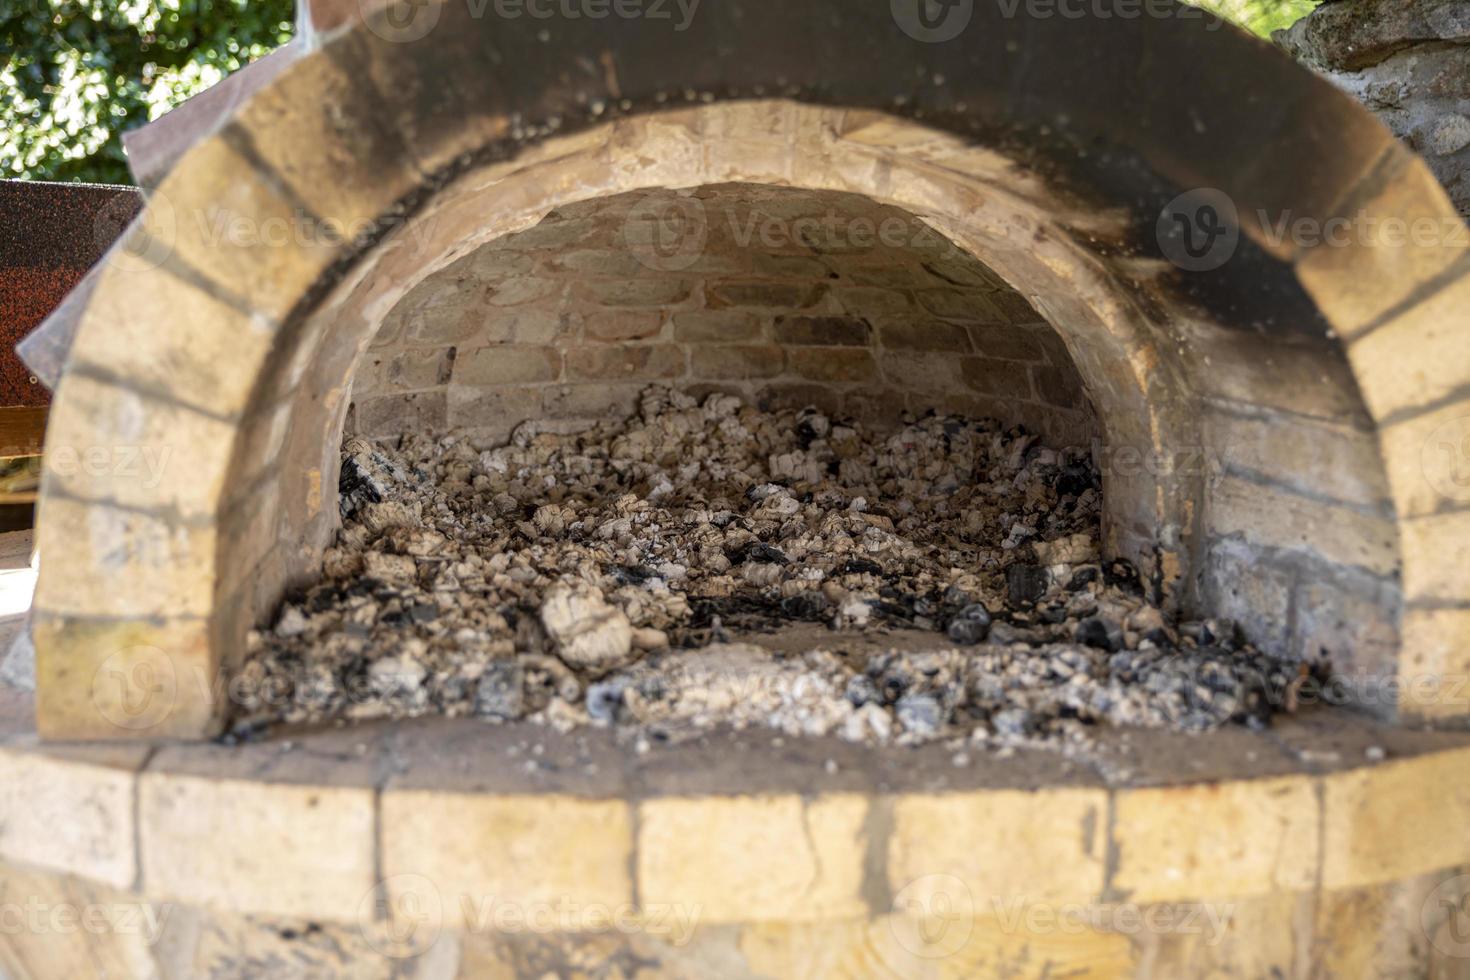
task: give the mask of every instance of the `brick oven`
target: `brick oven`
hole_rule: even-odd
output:
[[[434,2],[342,16],[178,159],[94,277],[54,396],[39,514],[35,718],[11,718],[0,759],[26,793],[0,796],[0,855],[31,891],[178,910],[149,942],[114,933],[90,945],[125,975],[249,975],[292,962],[310,975],[1057,975],[1460,975],[1465,894],[1470,637],[1470,515],[1462,474],[1470,432],[1470,252],[1453,206],[1426,166],[1357,105],[1278,53],[1169,4],[1170,17],[1030,18],[971,4],[951,37],[903,4],[712,2],[679,26],[650,16],[598,19]],[[1129,617],[1088,645],[1116,655],[1169,642],[1187,662],[1222,630],[1282,675],[1261,688],[1287,716],[1252,726],[1108,728],[1085,747],[1059,736],[1048,750],[951,739],[874,741],[736,725],[653,746],[608,724],[491,723],[428,707],[315,716],[316,725],[255,725],[241,688],[272,655],[299,665],[306,619],[336,603],[367,638],[389,617],[431,638],[464,602],[430,586],[453,560],[404,537],[384,546],[377,467],[413,472],[407,448],[454,434],[426,471],[499,503],[474,561],[520,585],[556,577],[544,567],[494,565],[495,550],[569,535],[573,477],[528,492],[507,469],[560,454],[593,427],[663,419],[663,411],[808,425],[791,459],[738,486],[753,501],[845,472],[810,448],[840,425],[891,448],[956,437],[965,418],[1022,458],[1088,468],[1069,496],[1096,501],[1085,555],[1012,531],[998,599],[935,602],[843,578],[882,575],[881,561],[845,559],[812,622],[854,626],[888,614],[952,647],[961,606],[1001,622],[1018,651],[1047,628],[1046,588],[1127,585]],[[652,650],[761,640],[723,605],[717,618],[622,622]],[[789,557],[753,532],[738,557],[700,552],[756,592]],[[534,660],[582,700],[589,679],[543,610],[552,653]],[[587,579],[637,592],[654,573],[613,552]],[[1433,226],[1438,236],[1311,236],[1335,224]],[[842,500],[842,519],[902,531],[904,511]],[[475,612],[469,638],[503,628],[510,661],[530,628]],[[98,447],[135,453],[143,467],[56,465]],[[9,954],[22,975],[52,953],[18,939]],[[574,443],[617,472],[620,450]],[[425,492],[410,524],[449,504]]]

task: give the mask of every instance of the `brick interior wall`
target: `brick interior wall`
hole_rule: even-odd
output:
[[[554,212],[534,228],[496,240],[425,279],[390,311],[358,372],[348,432],[387,439],[409,430],[461,430],[485,445],[501,441],[524,419],[571,426],[633,411],[638,392],[649,383],[667,383],[695,393],[733,392],[765,407],[812,406],[879,424],[897,424],[905,412],[950,411],[1024,424],[1057,445],[1088,445],[1097,432],[1095,417],[1063,341],[1022,296],[1004,285],[991,271],[908,213],[853,195],[731,184],[683,192],[633,193],[586,202]]]

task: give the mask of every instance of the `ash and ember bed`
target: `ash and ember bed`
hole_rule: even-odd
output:
[[[405,436],[396,449],[350,440],[344,445],[340,503],[344,525],[315,585],[284,600],[272,627],[251,632],[247,661],[231,687],[237,715],[227,739],[247,738],[277,726],[441,714],[556,726],[612,726],[640,748],[718,728],[758,728],[877,744],[938,741],[997,748],[1082,746],[1101,725],[1204,731],[1231,723],[1262,725],[1322,679],[1318,667],[1269,658],[1243,641],[1229,621],[1170,622],[1127,562],[1099,560],[1101,485],[1087,453],[1047,449],[1031,434],[990,421],[930,416],[882,431],[808,410],[764,412],[723,394],[699,402],[674,390],[649,389],[636,417],[566,434],[523,424],[507,446],[480,452],[466,438]]]

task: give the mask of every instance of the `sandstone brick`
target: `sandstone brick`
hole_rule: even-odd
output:
[[[1219,615],[1235,618],[1253,641],[1267,651],[1285,654],[1291,647],[1291,607],[1296,594],[1297,576],[1294,570],[1267,560],[1258,550],[1240,541],[1212,541],[1199,562],[1200,588],[1205,602]]]
[[[251,317],[178,280],[164,278],[145,286],[133,276],[110,276],[97,286],[82,318],[97,321],[97,328],[80,327],[79,337],[86,338],[72,347],[73,363],[93,366],[126,378],[138,386],[158,390],[221,417],[242,414],[255,385],[257,368],[262,364],[273,340],[273,326],[262,317]]]
[[[343,252],[343,242],[314,224],[311,218],[280,197],[264,176],[216,135],[194,146],[160,185],[140,218],[142,230],[157,247],[188,264],[221,289],[249,300],[250,306],[272,325],[282,322],[302,295]],[[123,259],[116,264],[120,272],[149,266],[149,260],[133,261]],[[143,277],[138,278],[139,288],[148,288]],[[149,258],[160,253],[150,248]],[[84,345],[85,332],[78,339]]]
[[[770,411],[786,408],[799,410],[810,406],[828,414],[837,414],[843,410],[843,397],[841,392],[823,385],[784,382],[767,385],[759,390],[756,399],[757,403],[763,410]]]
[[[472,925],[497,903],[519,907],[528,918],[540,905],[554,910],[569,906],[575,915],[595,916],[630,906],[634,893],[629,871],[633,849],[633,824],[629,803],[617,800],[592,800],[553,795],[473,795],[390,788],[382,795],[382,871],[395,897],[409,893],[437,902],[447,929]]]
[[[932,314],[939,317],[992,323],[1008,321],[990,301],[990,294],[973,291],[968,292],[954,289],[929,289],[917,291],[915,295],[921,306]]]
[[[201,519],[214,513],[222,498],[237,431],[233,423],[73,371],[64,378],[50,416],[45,463],[47,486],[84,499],[112,501],[125,507],[162,510],[170,507],[185,519]]]
[[[690,282],[676,279],[654,278],[642,278],[611,281],[583,281],[575,284],[574,293],[581,301],[611,307],[663,307],[677,305],[689,299],[694,287]]]
[[[969,332],[961,325],[939,321],[916,322],[912,321],[893,321],[879,327],[882,344],[888,348],[933,351],[960,352],[968,353],[972,350]]]
[[[355,922],[361,904],[374,885],[374,801],[371,787],[275,783],[252,779],[220,779],[170,773],[155,767],[140,777],[139,808],[143,876],[151,895],[247,913],[308,917],[314,920]]]
[[[1006,320],[1014,324],[1044,323],[1043,319],[1023,296],[1012,290],[1004,289],[989,295],[990,301]]]
[[[996,274],[992,272],[977,260],[965,253],[959,252],[951,256],[937,257],[926,261],[923,266],[924,270],[939,280],[956,285],[993,290],[999,290],[1007,288]]]
[[[1094,900],[1103,892],[1106,839],[1107,793],[1099,789],[1067,788],[1034,792],[1007,790],[898,797],[894,802],[892,833],[887,850],[890,893],[903,895],[925,907],[932,907],[936,894],[954,886],[949,879],[957,879],[976,902],[1017,897],[1036,902],[1084,902]]]
[[[1208,358],[1212,369],[1196,373],[1205,392],[1225,399],[1368,427],[1371,423],[1355,393],[1356,382],[1346,361],[1339,355],[1314,347],[1271,342],[1257,335],[1242,336],[1221,331],[1221,335],[1202,339],[1196,354]]]
[[[125,889],[132,885],[137,873],[133,801],[136,773],[149,754],[144,746],[92,746],[72,748],[42,748],[32,738],[0,746],[0,856],[7,860],[69,873]]]
[[[1355,428],[1272,413],[1241,413],[1218,411],[1207,412],[1203,418],[1206,437],[1213,451],[1233,467],[1244,469],[1278,482],[1298,486],[1310,492],[1346,502],[1372,506],[1385,505],[1390,494],[1380,474],[1380,460],[1377,443],[1371,435]]]
[[[785,366],[785,354],[782,347],[769,346],[698,346],[691,349],[691,369],[694,377],[709,379],[732,379],[769,378],[780,374]]]
[[[51,493],[41,506],[37,532],[37,548],[53,555],[68,555],[67,561],[45,562],[37,581],[37,604],[54,612],[90,616],[148,617],[205,616],[211,610],[216,557],[215,534],[211,524],[181,525],[168,518],[102,504],[76,501]]]
[[[952,353],[892,351],[883,351],[879,359],[884,378],[890,383],[914,393],[916,397],[936,398],[944,391],[961,385],[961,360]]]
[[[1399,647],[1399,632],[1395,621],[1402,598],[1396,585],[1382,583],[1376,588],[1356,591],[1335,583],[1303,581],[1295,606],[1293,654],[1302,659],[1331,658],[1334,674],[1351,678],[1392,678]],[[1392,705],[1369,705],[1382,713]]]
[[[1325,809],[1322,888],[1330,890],[1365,886],[1470,862],[1470,838],[1463,831],[1470,817],[1470,788],[1461,777],[1470,755],[1463,750],[1447,750],[1328,775],[1323,780]]]
[[[1355,567],[1380,575],[1392,575],[1398,567],[1397,531],[1391,521],[1344,506],[1339,506],[1303,497],[1284,490],[1227,476],[1214,488],[1207,515],[1212,535],[1239,535],[1250,543],[1316,554],[1329,562]]]
[[[432,277],[412,290],[393,308],[385,319],[385,328],[400,333],[406,342],[447,345],[464,343],[486,329],[486,322],[493,317],[507,317],[511,315],[494,309],[489,302],[489,287],[480,281],[442,281],[437,277]],[[375,340],[374,346],[384,346]]]
[[[911,290],[932,284],[922,268],[906,263],[898,256],[891,253],[886,253],[876,257],[883,261],[873,262],[841,258],[830,261],[843,280],[859,286],[873,286]]]
[[[1470,577],[1470,546],[1470,510],[1461,510],[1413,518],[1398,523],[1399,543],[1403,560],[1403,580],[1405,599],[1410,602],[1443,603],[1464,602]]]
[[[38,732],[45,738],[111,740],[211,737],[219,729],[216,668],[208,621],[197,619],[153,621],[139,618],[114,620],[59,615],[39,606],[33,614],[32,633],[36,651]]]
[[[1377,196],[1362,207],[1361,213],[1375,221],[1335,230],[1335,240],[1325,238],[1300,255],[1298,268],[1302,283],[1341,335],[1351,338],[1435,276],[1470,252],[1470,248],[1448,195],[1428,167],[1410,152],[1399,150],[1392,174],[1386,174]]]
[[[841,287],[836,290],[839,303],[847,313],[862,316],[892,316],[907,313],[913,308],[913,301],[910,295],[899,290],[870,287]]]
[[[396,202],[412,193],[424,181],[399,141],[379,124],[382,105],[360,82],[360,78],[331,58],[301,58],[285,68],[273,84],[266,85],[244,102],[227,133],[237,129],[247,134],[253,152],[304,199],[314,213],[330,221],[347,241],[364,236]],[[318,97],[307,101],[294,96],[301,91],[311,91]]]
[[[706,290],[708,306],[713,310],[733,307],[786,311],[806,309],[816,305],[826,293],[826,285],[819,283],[786,283],[763,281],[724,281],[708,284]]]
[[[764,321],[754,314],[730,310],[722,311],[700,311],[677,312],[674,317],[674,336],[677,341],[691,343],[713,342],[718,343],[736,343],[760,339],[764,332]]]
[[[1383,459],[1399,517],[1405,519],[1470,503],[1470,405],[1455,403],[1379,429],[1378,433]]]
[[[980,357],[964,358],[960,365],[964,382],[975,390],[995,397],[1029,399],[1033,397],[1031,380],[1025,370],[1010,362]]]
[[[1411,415],[1448,402],[1470,402],[1464,395],[1470,378],[1470,273],[1380,328],[1352,342],[1348,350],[1367,408],[1376,420],[1396,415]]]
[[[599,229],[596,221],[589,218],[559,218],[553,215],[532,227],[501,239],[500,247],[511,250],[531,250],[554,249],[577,245],[584,245],[595,236]]]
[[[1040,362],[1047,359],[1048,353],[1041,342],[1032,332],[996,324],[970,324],[969,328],[974,350],[985,357],[1008,360]],[[1055,363],[1070,363],[1063,348],[1062,360]]]
[[[560,375],[561,355],[556,349],[543,347],[497,346],[460,351],[454,361],[453,381],[455,385],[478,387],[554,380]]]
[[[566,363],[568,378],[575,380],[598,380],[665,379],[681,376],[685,367],[685,357],[682,349],[672,344],[631,347],[607,347],[574,349],[567,352]]]
[[[618,248],[592,250],[588,249],[572,251],[561,255],[552,260],[552,266],[559,270],[592,275],[626,278],[646,275],[648,270],[630,250]]]
[[[1145,966],[1118,974],[1148,980],[1182,977],[1222,977],[1359,976],[1363,974],[1321,974],[1302,969],[1304,950],[1309,941],[1313,896],[1309,894],[1278,892],[1254,897],[1211,896],[1201,901],[1148,905],[1136,909],[1136,919],[1119,919],[1142,924],[1131,937],[1142,949],[1138,950],[1139,959]],[[1324,929],[1323,938],[1331,933]]]
[[[877,373],[873,356],[869,351],[849,348],[796,348],[789,351],[788,357],[791,370],[802,377],[822,382],[857,382],[871,380]]]
[[[1052,405],[1063,408],[1082,408],[1088,406],[1083,381],[1071,365],[1033,365],[1029,367],[1032,384],[1036,397]]]
[[[832,316],[779,316],[775,322],[775,332],[777,340],[785,344],[807,346],[866,346],[870,341],[871,329],[867,321],[859,318]]]
[[[1190,785],[1120,791],[1116,796],[1113,837],[1118,857],[1109,887],[1140,903],[1244,896],[1311,889],[1316,876],[1318,817],[1316,787],[1311,779],[1295,776],[1277,779],[1245,780],[1209,785]]]
[[[629,418],[636,411],[639,395],[643,386],[640,381],[628,384],[612,385],[604,383],[548,386],[544,391],[544,410],[547,417],[555,419],[582,419]]]
[[[1403,715],[1411,719],[1446,719],[1470,715],[1470,610],[1451,608],[1408,608],[1403,611],[1400,627],[1401,639],[1398,649],[1397,678],[1401,692],[1398,706]]]
[[[385,355],[368,356],[360,369],[376,391],[402,391],[436,387],[448,383],[457,352],[454,347],[413,349]]]
[[[659,335],[664,325],[664,316],[658,311],[644,312],[592,312],[584,318],[584,331],[587,338],[599,341],[613,342],[650,339]]]
[[[828,264],[821,259],[813,256],[775,254],[764,252],[755,252],[750,255],[751,269],[758,276],[780,279],[826,280],[831,274]]]
[[[639,806],[637,869],[640,901],[700,909],[702,923],[822,920],[864,916],[868,910],[862,894],[867,799],[853,795],[831,795],[809,800],[792,796],[644,800]]]
[[[529,277],[514,277],[506,280],[491,287],[488,294],[488,302],[494,307],[509,307],[537,301],[546,301],[562,294],[564,290],[564,284],[557,280]]]
[[[537,264],[531,255],[505,247],[510,240],[520,236],[510,236],[478,249],[469,256],[451,266],[449,271],[453,274],[476,280],[490,280],[529,275]]]
[[[450,388],[448,402],[448,426],[455,429],[472,430],[495,441],[508,437],[512,429],[521,422],[539,417],[543,404],[543,392],[537,387],[510,386],[476,387],[456,385]]]
[[[408,430],[435,431],[445,428],[447,417],[447,394],[443,388],[397,395],[384,395],[355,402],[355,424],[357,433],[367,436],[381,436],[396,435]]]

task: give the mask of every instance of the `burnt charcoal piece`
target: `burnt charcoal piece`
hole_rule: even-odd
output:
[[[1091,566],[1080,569],[1072,576],[1067,585],[1067,589],[1072,592],[1078,592],[1097,580],[1100,573],[1098,568]]]
[[[1031,606],[1046,593],[1047,577],[1045,570],[1036,565],[1022,564],[1014,564],[1007,569],[1007,586],[1009,604],[1014,608],[1026,608]]]
[[[1106,584],[1123,590],[1135,595],[1142,595],[1142,582],[1137,568],[1129,561],[1125,559],[1114,559],[1106,564],[1104,568],[1104,579]]]
[[[881,566],[870,560],[858,558],[846,560],[842,568],[841,574],[845,575],[852,574],[868,574],[880,576],[884,573]]]
[[[822,621],[826,619],[830,608],[830,603],[825,596],[818,592],[803,592],[786,598],[781,601],[781,611],[791,619],[805,621]]]
[[[1080,496],[1088,490],[1097,488],[1097,479],[1095,470],[1088,464],[1081,462],[1073,462],[1063,467],[1057,479],[1056,488],[1058,496]]]
[[[388,491],[355,455],[348,455],[343,460],[339,478],[339,511],[344,520],[349,518],[365,505],[380,502],[385,499]]]
[[[1161,649],[1173,649],[1175,645],[1168,632],[1164,629],[1156,628],[1145,633],[1142,638],[1150,641],[1157,647]]]
[[[1079,623],[1073,640],[1080,644],[1104,650],[1111,653],[1121,649],[1120,632],[1099,617],[1091,617]]]
[[[412,621],[417,624],[428,624],[438,619],[439,615],[438,609],[434,605],[426,603],[415,603],[411,608],[409,614]]]
[[[947,634],[951,640],[963,645],[975,645],[985,640],[991,629],[992,618],[986,607],[980,604],[972,604],[964,609],[948,625]]]
[[[619,565],[611,568],[609,573],[619,585],[641,584],[657,576],[657,572],[653,569],[643,565]]]
[[[783,565],[788,565],[790,560],[780,548],[760,542],[756,542],[751,544],[732,555],[727,556],[733,564],[740,564],[750,562]]]
[[[512,720],[520,717],[524,709],[523,670],[520,664],[514,661],[499,661],[488,664],[480,678],[476,693],[475,712],[482,717],[503,720]]]
[[[1037,616],[1041,623],[1049,625],[1057,625],[1066,621],[1068,615],[1066,605],[1056,604],[1047,606],[1038,611]]]

